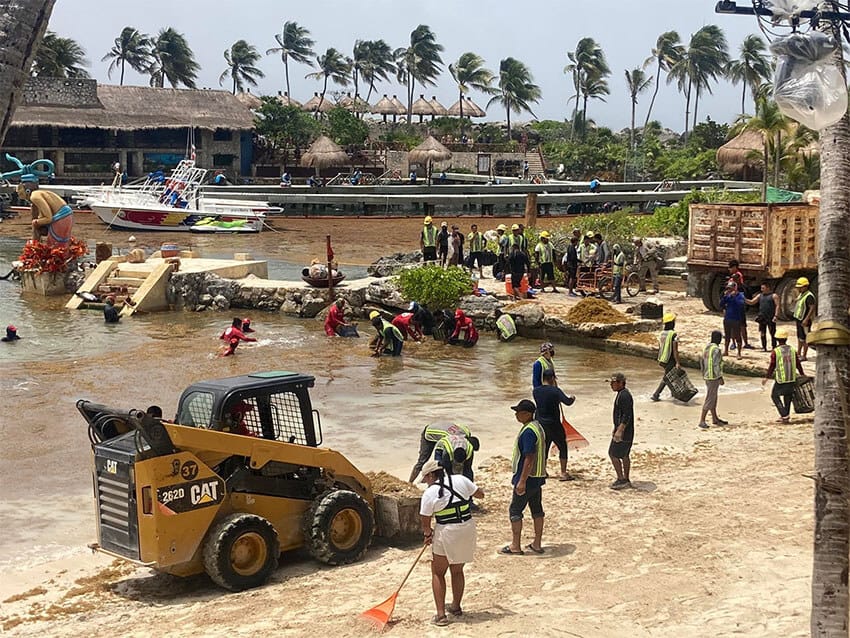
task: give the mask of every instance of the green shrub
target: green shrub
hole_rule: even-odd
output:
[[[470,295],[474,286],[471,277],[463,268],[455,266],[444,269],[435,265],[426,265],[404,270],[395,278],[395,282],[403,297],[409,301],[413,300],[425,305],[431,310],[456,308],[462,296]]]

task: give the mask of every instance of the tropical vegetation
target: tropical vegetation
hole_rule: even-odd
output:
[[[32,68],[33,75],[51,77],[74,78],[89,78],[89,73],[84,67],[88,66],[85,50],[73,39],[62,37],[53,32],[48,30],[45,34],[35,56]]]
[[[266,55],[279,55],[284,65],[286,89],[288,95],[290,95],[289,60],[302,64],[312,66],[313,47],[315,43],[310,37],[310,32],[305,28],[300,26],[295,22],[286,21],[283,26],[281,33],[273,35],[279,46],[266,50]]]
[[[219,78],[220,86],[226,78],[230,77],[232,84],[232,92],[243,91],[246,84],[257,87],[257,79],[265,77],[265,73],[255,66],[262,57],[254,46],[249,44],[244,40],[238,40],[228,49],[224,51],[224,57],[228,67],[222,73]]]
[[[112,78],[112,74],[116,69],[120,71],[119,85],[123,85],[125,76],[126,65],[140,74],[146,73],[151,63],[151,49],[152,43],[151,38],[134,27],[126,26],[115,40],[112,48],[100,60],[110,62],[107,72],[108,77]]]

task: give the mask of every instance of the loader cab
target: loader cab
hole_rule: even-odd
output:
[[[313,376],[285,371],[268,371],[196,383],[184,390],[179,401],[176,422],[181,425],[240,434],[271,440],[316,447],[322,443],[320,422],[318,412],[312,409],[309,390],[316,383]]]

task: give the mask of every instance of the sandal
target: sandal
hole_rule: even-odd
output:
[[[463,615],[463,611],[461,607],[459,606],[457,607],[447,606],[446,611],[447,611],[449,615],[456,616],[461,616]]]
[[[516,551],[512,550],[510,545],[506,545],[498,552],[506,555],[525,555],[523,550]]]
[[[546,553],[545,552],[545,551],[542,547],[538,549],[532,546],[534,545],[530,544],[525,547],[538,555]]]
[[[449,618],[445,615],[441,616],[435,615],[431,620],[431,624],[433,625],[442,627],[450,624]]]

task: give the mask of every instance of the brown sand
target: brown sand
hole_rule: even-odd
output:
[[[366,474],[372,482],[372,486],[373,492],[401,497],[420,497],[422,492],[413,485],[388,473],[383,471],[377,472],[367,472]]]

